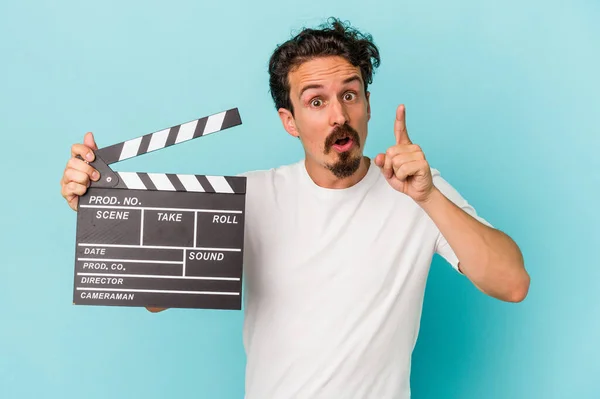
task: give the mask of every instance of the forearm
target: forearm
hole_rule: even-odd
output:
[[[524,267],[524,263],[521,251],[514,241],[504,233],[481,223],[454,204],[435,187],[434,190],[427,200],[419,204],[430,217],[446,239],[458,258],[461,272],[483,292],[493,297],[506,301],[517,302],[523,300],[529,288],[529,276]]]

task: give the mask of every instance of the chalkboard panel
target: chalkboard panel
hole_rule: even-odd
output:
[[[202,191],[185,191],[190,185],[189,176],[179,176],[182,183],[170,185],[176,189],[162,190],[153,185],[139,183],[148,180],[147,175],[139,173],[138,189],[91,187],[79,200],[77,221],[73,304],[90,305],[222,309],[241,309],[242,272],[245,206],[245,177],[218,177],[194,176]],[[174,176],[169,175],[170,182],[174,182]]]

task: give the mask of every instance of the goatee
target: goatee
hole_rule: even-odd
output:
[[[326,165],[329,170],[338,178],[346,178],[351,176],[359,169],[362,159],[362,155],[359,153],[355,155],[352,154],[352,149],[338,154],[338,160],[331,164]],[[325,154],[329,154],[336,141],[342,139],[347,138],[352,140],[356,146],[360,148],[361,144],[359,134],[350,126],[345,124],[338,127],[326,138],[324,152]]]
[[[340,154],[339,160],[332,164],[328,164],[327,167],[337,178],[341,179],[346,178],[351,176],[359,169],[362,158],[363,157],[358,155],[352,156],[349,152],[345,152]]]

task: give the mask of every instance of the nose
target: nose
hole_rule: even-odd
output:
[[[345,106],[338,100],[331,101],[330,112],[330,125],[343,125],[348,121],[348,117]]]

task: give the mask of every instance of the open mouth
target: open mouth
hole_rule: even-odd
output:
[[[354,142],[353,141],[350,137],[342,137],[344,138],[337,139],[334,144],[333,147],[336,151],[340,152],[344,152],[347,151],[352,148]]]

